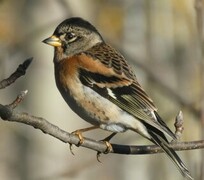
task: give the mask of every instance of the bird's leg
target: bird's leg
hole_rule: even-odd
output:
[[[117,133],[115,133],[115,132],[111,134],[107,137],[100,141],[106,142],[105,143],[107,147],[107,149],[102,153],[107,154],[111,151],[112,147],[110,143],[109,142]]]
[[[83,144],[84,139],[82,135],[83,132],[85,132],[99,128],[98,126],[91,126],[91,127],[80,129],[77,130],[72,132],[71,134],[78,136],[79,140],[78,144],[75,146],[79,147],[82,143]],[[70,146],[70,152],[74,155],[73,151],[72,150],[72,144],[70,143],[69,142]]]
[[[116,133],[115,132],[111,134],[107,137],[102,140],[99,140],[103,142],[104,142],[107,148],[106,149],[103,153],[105,154],[109,154],[107,153],[111,152],[112,148],[112,146],[109,141],[118,133]],[[97,155],[97,161],[100,162],[101,162],[99,159],[101,152],[98,151],[96,157]]]

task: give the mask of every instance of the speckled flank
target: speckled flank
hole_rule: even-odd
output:
[[[73,57],[65,61],[61,61],[60,63],[56,64],[56,69],[61,69],[60,71],[56,70],[56,83],[59,84],[63,85],[62,87],[58,87],[62,95],[68,103],[69,103],[67,99],[73,97],[75,102],[84,110],[93,118],[97,121],[101,121],[105,123],[106,123],[111,119],[117,117],[117,114],[114,114],[114,109],[110,110],[112,107],[108,104],[110,104],[116,108],[117,106],[100,96],[95,92],[89,88],[82,85],[79,79],[78,78],[78,74],[76,71],[79,65],[82,66],[81,58],[77,57],[77,58]],[[71,108],[75,111],[75,107],[72,107],[72,104],[69,104]],[[103,100],[105,100],[107,104],[103,104]],[[69,93],[68,90],[67,85],[69,85]],[[84,66],[86,65],[83,62]]]

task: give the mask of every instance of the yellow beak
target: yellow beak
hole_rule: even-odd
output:
[[[60,39],[54,35],[50,36],[52,37],[46,38],[46,39],[41,42],[43,42],[47,44],[52,46],[57,47],[62,45],[62,43]]]

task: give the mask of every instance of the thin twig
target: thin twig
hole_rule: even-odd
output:
[[[28,90],[24,90],[26,91],[22,91],[12,103],[8,105],[9,107],[13,109],[17,107],[23,100],[27,94],[28,92]]]
[[[181,138],[182,133],[184,129],[183,124],[184,124],[183,115],[182,111],[179,111],[178,115],[176,117],[174,125],[175,127],[175,133],[177,140],[180,140]]]
[[[15,82],[18,78],[24,75],[25,75],[27,69],[32,61],[33,58],[30,58],[26,60],[21,64],[20,64],[14,73],[10,75],[10,77],[1,81],[0,84],[0,89],[2,89],[10,85]]]

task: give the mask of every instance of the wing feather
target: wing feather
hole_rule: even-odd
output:
[[[79,69],[79,77],[82,83],[86,86],[91,88],[105,98],[109,99],[110,101],[118,106],[125,111],[129,113],[138,119],[144,121],[154,127],[167,134],[172,138],[175,139],[175,136],[162,120],[161,120],[156,112],[157,110],[152,101],[145,92],[137,81],[136,77],[123,56],[117,52],[112,48],[106,44],[100,44],[98,47],[97,45],[85,53],[86,55],[90,57],[95,61],[100,61],[102,66],[104,66],[109,69],[111,68],[114,70],[114,74],[108,75],[104,74],[100,74],[97,72],[91,72],[88,70],[83,68]],[[111,53],[107,53],[108,50]]]

